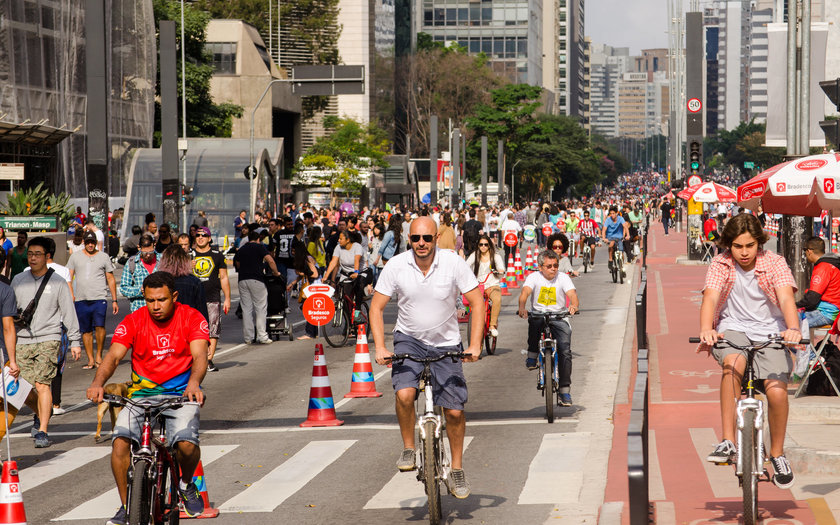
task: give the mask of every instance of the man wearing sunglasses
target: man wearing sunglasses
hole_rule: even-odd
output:
[[[214,356],[221,330],[221,313],[228,314],[231,306],[231,295],[229,279],[224,255],[211,247],[211,230],[205,226],[197,230],[194,249],[191,254],[195,262],[193,274],[203,282],[207,303],[209,334],[208,361],[208,371],[213,372],[218,371],[212,360]],[[224,301],[222,304],[220,292],[224,294]]]
[[[380,275],[370,307],[370,321],[377,363],[383,365],[393,353],[386,349],[383,312],[393,294],[398,294],[398,314],[394,332],[394,353],[406,353],[423,357],[461,351],[462,347],[457,311],[462,293],[470,304],[472,324],[467,361],[475,361],[479,358],[485,318],[484,301],[476,278],[464,260],[452,250],[436,250],[437,226],[430,217],[424,216],[413,220],[408,234],[412,249],[391,258]],[[467,400],[467,389],[461,363],[445,359],[431,364],[435,379],[434,398],[436,403],[444,408],[452,457],[452,473],[448,482],[450,491],[456,498],[463,499],[471,493],[462,466],[462,458],[465,429],[464,405]],[[396,396],[396,411],[404,447],[397,464],[399,471],[415,470],[414,402],[423,365],[406,360],[392,365],[392,381]]]

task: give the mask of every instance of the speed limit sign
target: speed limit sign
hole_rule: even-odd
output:
[[[687,103],[687,108],[689,112],[694,113],[698,113],[702,108],[702,102],[697,98],[690,98]]]

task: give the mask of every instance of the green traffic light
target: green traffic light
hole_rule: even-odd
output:
[[[698,170],[699,168],[699,162],[692,162],[690,166],[692,170]]]

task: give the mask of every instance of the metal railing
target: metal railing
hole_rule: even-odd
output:
[[[627,432],[628,454],[628,480],[630,519],[631,525],[646,525],[653,522],[649,493],[648,427],[649,379],[647,327],[647,273],[643,264],[638,292],[635,299],[636,311],[637,371],[633,388],[630,418]]]

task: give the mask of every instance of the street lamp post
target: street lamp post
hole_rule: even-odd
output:
[[[518,164],[523,160],[525,159],[519,159],[513,164],[512,169],[512,173],[511,196],[511,204],[515,204],[515,169]]]
[[[182,188],[186,188],[187,180],[187,176],[186,155],[187,151],[186,140],[187,131],[186,116],[186,86],[185,63],[185,29],[184,0],[181,0],[181,76],[182,83],[181,87],[182,91],[182,138],[183,138],[181,151],[182,159]],[[181,232],[188,230],[186,208],[186,202],[181,201],[181,206],[182,217],[181,226]],[[182,194],[182,199],[186,196]]]

